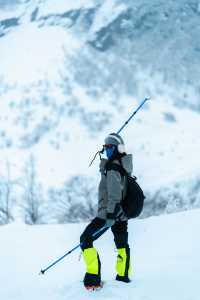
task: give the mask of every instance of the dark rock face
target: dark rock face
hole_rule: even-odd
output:
[[[0,26],[4,29],[6,29],[10,27],[14,27],[18,25],[19,25],[19,18],[9,18],[11,19],[7,19],[0,21]]]
[[[11,18],[7,19],[0,21],[0,37],[4,36],[8,30],[19,25],[19,18]]]

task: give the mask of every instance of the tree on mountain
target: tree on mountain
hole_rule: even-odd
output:
[[[96,192],[94,186],[95,186],[93,181],[91,178],[81,175],[83,176],[75,176],[65,183],[63,188],[59,189],[50,189],[48,195],[51,202],[51,205],[55,220],[59,223],[74,222],[89,220],[94,217],[96,211],[95,198],[97,197]]]
[[[25,170],[25,175],[22,185],[23,183],[24,191],[24,201],[23,205],[25,217],[25,223],[32,225],[35,224],[39,223],[42,216],[42,199],[43,201],[42,189],[41,184],[38,183],[36,169],[36,163],[35,159],[33,155],[31,155],[27,163],[24,172]]]
[[[15,185],[14,181],[11,180],[10,168],[10,164],[7,160],[6,165],[6,176],[0,178],[0,224],[6,224],[12,221],[13,220],[12,211],[11,212],[14,199],[14,197],[12,197],[12,190],[14,183]]]

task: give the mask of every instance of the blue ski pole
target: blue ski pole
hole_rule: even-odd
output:
[[[59,258],[48,266],[46,268],[42,269],[41,270],[39,274],[42,274],[43,276],[44,273],[55,265],[67,256],[77,249],[82,246],[83,243],[78,244],[76,247],[75,247]],[[94,237],[101,232],[107,228],[108,227],[104,226],[101,228],[92,235],[92,237]]]
[[[117,134],[119,134],[129,122],[139,110],[144,104],[146,101],[150,100],[150,97],[146,97],[141,103],[138,107],[129,118],[117,132]]]

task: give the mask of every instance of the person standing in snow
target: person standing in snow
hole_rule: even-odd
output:
[[[128,242],[128,219],[125,215],[120,204],[126,193],[126,178],[122,176],[119,171],[111,169],[107,167],[109,163],[117,164],[123,167],[130,176],[132,172],[132,154],[126,154],[125,149],[124,142],[120,135],[111,132],[105,139],[104,149],[108,159],[101,159],[100,164],[100,168],[101,178],[98,193],[98,211],[97,215],[85,229],[80,238],[80,241],[84,259],[86,266],[86,271],[83,282],[85,287],[88,289],[93,289],[101,287],[101,262],[97,251],[93,246],[93,241],[100,237],[104,232],[110,228],[114,236],[114,241],[118,252],[116,264],[116,280],[126,282],[126,283],[130,282],[129,276],[130,272],[130,250]],[[105,226],[105,229],[98,234],[93,236],[98,230]]]

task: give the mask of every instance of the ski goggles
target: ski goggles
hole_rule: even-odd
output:
[[[104,147],[102,148],[106,149],[110,149],[117,146],[114,145],[112,144],[106,144],[102,146]]]

